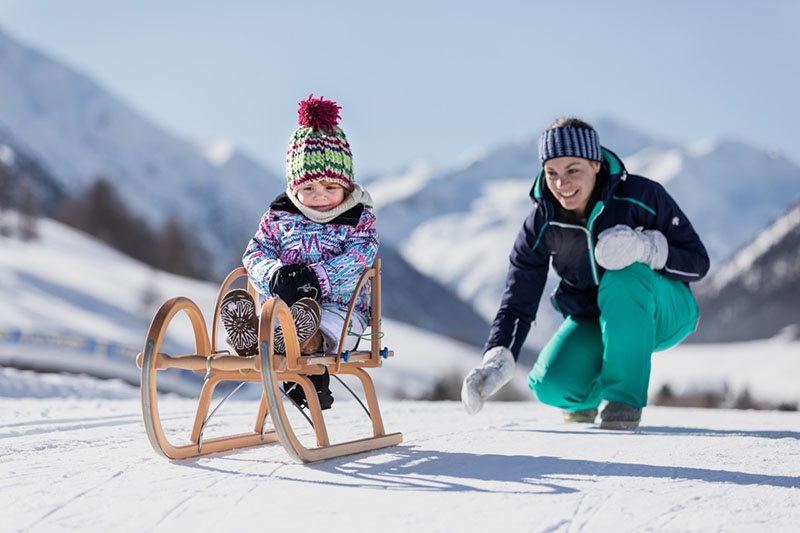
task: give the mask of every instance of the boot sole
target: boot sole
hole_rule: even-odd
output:
[[[304,298],[292,305],[290,309],[291,314],[296,330],[298,341],[301,344],[312,336],[319,328],[321,317],[321,313],[318,305],[315,301],[308,298]],[[285,354],[285,343],[281,328],[279,326],[275,331],[275,337],[274,348],[276,353]]]
[[[255,315],[255,306],[250,296],[246,291],[238,289],[227,293],[220,304],[220,318],[227,335],[229,342],[239,356],[249,356],[257,354],[258,336]]]
[[[609,421],[605,420],[601,422],[600,427],[601,429],[620,430],[628,430],[628,431],[637,429],[639,425],[639,421]]]

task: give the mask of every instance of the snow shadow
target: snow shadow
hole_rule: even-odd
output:
[[[253,473],[250,460],[231,457],[219,457],[239,464],[235,468],[225,469],[192,461],[181,463],[186,466],[239,476],[243,475],[344,488],[368,488],[384,490],[447,492],[461,492],[556,495],[581,492],[572,485],[600,477],[612,477],[699,481],[709,483],[727,483],[746,486],[758,485],[800,489],[800,477],[766,475],[728,470],[599,461],[542,456],[506,455],[439,451],[401,445],[390,449],[307,465],[299,468],[314,470],[316,475],[291,476],[286,468],[278,468],[269,475]]]
[[[656,435],[669,435],[699,437],[708,436],[728,437],[732,436],[749,437],[769,439],[781,439],[790,438],[800,440],[800,432],[767,430],[722,430],[702,428],[662,426],[641,426],[634,432],[618,432],[598,429],[598,435],[601,430],[603,435],[614,434],[624,437]],[[544,433],[578,435],[586,436],[593,428],[587,426],[587,430],[563,430],[541,429],[505,429],[505,431],[533,432]]]
[[[751,437],[769,439],[779,439],[790,438],[800,440],[800,432],[767,430],[720,430],[700,428],[679,427],[665,426],[646,426],[641,429],[641,434],[659,434],[676,435],[699,436],[734,436]]]
[[[384,483],[380,488],[401,490],[411,488],[415,490],[499,492],[491,488],[491,482],[524,484],[530,487],[528,492],[558,494],[578,492],[578,489],[552,483],[567,475],[574,481],[574,476],[651,478],[673,480],[680,479],[713,483],[730,483],[738,485],[762,485],[789,488],[800,488],[800,477],[765,475],[718,469],[611,462],[541,456],[482,454],[428,450],[411,447],[392,449],[393,460],[374,465],[362,460],[308,466],[315,469],[341,474],[362,482],[359,486],[373,486],[376,481]],[[519,493],[518,486],[508,491]],[[480,486],[489,481],[486,489]]]

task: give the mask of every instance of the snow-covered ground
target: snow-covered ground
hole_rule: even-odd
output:
[[[403,431],[405,441],[399,446],[305,466],[292,463],[279,443],[180,461],[168,461],[154,454],[145,435],[137,389],[118,382],[0,369],[0,380],[17,382],[17,397],[0,397],[0,509],[3,531],[235,531],[239,530],[404,531],[795,531],[800,520],[800,417],[793,413],[646,407],[642,427],[635,433],[608,432],[595,426],[562,423],[559,411],[531,402],[491,403],[477,416],[468,416],[456,402],[384,401],[382,408],[387,431]],[[257,404],[249,400],[224,403],[209,427],[208,437],[251,429]],[[365,429],[366,417],[355,402],[339,401],[325,416],[333,440],[348,438]],[[162,421],[175,443],[187,437],[195,407],[193,400],[167,396],[162,402]]]

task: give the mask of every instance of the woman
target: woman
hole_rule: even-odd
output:
[[[699,311],[687,283],[701,280],[710,267],[707,252],[686,216],[661,185],[644,177],[628,174],[618,156],[600,145],[597,133],[588,123],[572,118],[559,118],[540,136],[539,151],[542,168],[530,192],[534,205],[517,237],[511,253],[505,291],[486,344],[482,364],[467,375],[462,386],[462,401],[470,414],[480,410],[485,400],[511,379],[519,353],[536,313],[551,263],[561,279],[550,300],[566,320],[542,350],[529,375],[529,385],[539,401],[563,409],[566,421],[593,422],[601,401],[608,401],[601,414],[601,427],[609,429],[636,429],[647,401],[651,354],[678,344],[695,329]]]

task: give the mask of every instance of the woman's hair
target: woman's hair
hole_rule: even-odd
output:
[[[585,129],[594,130],[593,126],[582,120],[574,117],[560,117],[553,122],[547,129],[549,130],[561,127],[567,127],[580,128]]]

